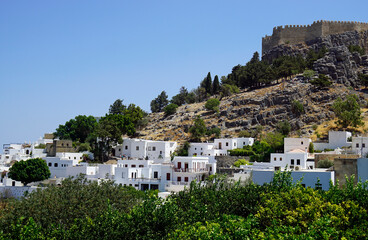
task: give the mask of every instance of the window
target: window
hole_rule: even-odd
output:
[[[54,167],[58,167],[58,163],[54,163]]]
[[[166,176],[166,180],[170,181],[171,180],[171,176],[170,173],[167,173]]]
[[[162,155],[162,151],[160,151],[160,155]]]
[[[49,161],[48,166],[51,167],[52,165],[51,161],[50,163]]]
[[[303,145],[303,141],[301,141],[301,145]]]
[[[181,176],[177,177],[177,181],[180,182],[181,181],[181,177],[179,177]]]
[[[276,157],[274,157],[274,161],[276,161]]]
[[[294,165],[295,164],[295,160],[293,159],[291,159],[291,165]]]
[[[276,167],[274,167],[275,172],[276,171],[279,171],[280,169],[280,167],[278,166]]]
[[[119,148],[119,153],[121,150],[121,148]]]
[[[280,157],[280,161],[282,161],[282,157]]]
[[[359,148],[359,143],[356,143],[356,147]]]
[[[69,147],[69,144],[67,142],[66,146]]]
[[[195,150],[197,150],[196,147]]]
[[[234,146],[236,146],[236,143],[234,141]]]
[[[226,142],[226,146],[230,145],[228,144],[230,143]]]
[[[362,148],[365,148],[365,143],[362,143]]]
[[[186,176],[184,179],[185,182],[188,182],[189,180],[188,176],[187,178]]]
[[[139,146],[136,146],[136,150],[138,151],[139,150]]]
[[[139,165],[139,168],[143,168],[145,166],[143,165]]]
[[[322,184],[318,182],[315,184],[315,189],[318,190],[322,190]]]
[[[152,151],[156,151],[156,147],[154,147],[156,146],[152,147]]]
[[[243,145],[245,145],[245,142],[243,142]]]
[[[131,167],[134,168],[137,166],[134,164],[132,164]]]
[[[125,164],[124,167],[128,167],[128,164]]]
[[[76,160],[76,157],[73,158]]]
[[[297,159],[297,165],[300,165],[300,159]]]
[[[156,170],[154,173],[154,178],[158,178],[158,172]]]
[[[125,150],[129,149],[128,148],[128,146],[125,146]]]

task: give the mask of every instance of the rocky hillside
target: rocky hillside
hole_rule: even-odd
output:
[[[325,56],[314,63],[313,69],[318,73],[329,75],[331,79],[338,83],[348,86],[359,86],[358,77],[358,73],[363,73],[368,74],[368,31],[361,32],[354,31],[317,38],[308,42],[293,45],[287,44],[280,45],[264,53],[262,59],[270,62],[277,57],[285,55],[294,56],[301,55],[305,57],[308,53],[310,49],[317,51],[325,47],[328,51]],[[349,52],[349,46],[359,46],[363,49],[365,49],[365,54],[361,55],[358,52]]]
[[[176,114],[166,117],[161,113],[153,113],[149,115],[150,120],[148,125],[139,132],[140,137],[147,139],[164,140],[184,140],[189,138],[188,130],[192,124],[196,115],[200,115],[208,127],[220,127],[222,137],[228,137],[237,136],[238,132],[242,130],[250,130],[255,129],[257,125],[263,125],[265,131],[271,131],[279,121],[288,120],[291,124],[293,132],[299,130],[304,135],[310,135],[312,132],[312,125],[321,123],[334,118],[334,114],[330,108],[333,103],[338,97],[343,97],[353,91],[341,84],[337,84],[328,90],[320,91],[310,84],[299,80],[297,77],[292,80],[277,84],[272,86],[251,91],[245,91],[221,100],[220,109],[218,113],[206,110],[203,103],[190,104],[179,107]],[[295,99],[304,105],[305,114],[297,114],[292,109],[292,103]],[[364,96],[361,96],[361,101],[365,104]]]
[[[312,125],[331,120],[335,117],[330,107],[338,97],[344,98],[348,93],[356,93],[351,86],[358,87],[360,84],[358,80],[358,73],[368,74],[368,32],[358,32],[354,31],[315,39],[309,42],[293,45],[288,44],[280,45],[264,53],[262,59],[270,62],[277,57],[285,55],[295,56],[300,55],[306,57],[310,50],[318,51],[324,47],[328,50],[325,55],[314,63],[313,67],[316,73],[326,74],[333,80],[334,84],[329,90],[320,91],[310,84],[300,75],[295,77],[290,80],[267,87],[251,91],[244,91],[238,94],[221,99],[220,109],[218,113],[207,111],[204,106],[205,102],[181,106],[177,109],[177,113],[166,118],[163,113],[150,113],[148,125],[138,133],[139,137],[148,139],[181,141],[189,138],[188,130],[193,123],[193,119],[199,114],[209,127],[220,127],[222,137],[229,137],[236,136],[242,130],[253,130],[259,125],[264,126],[264,131],[272,131],[279,121],[288,120],[291,124],[292,130],[296,133],[308,136],[312,134]],[[292,103],[296,100],[303,104],[305,113],[299,114],[293,110]],[[358,46],[366,51],[362,54],[349,51],[349,46]],[[364,94],[360,94],[362,105],[366,105]]]

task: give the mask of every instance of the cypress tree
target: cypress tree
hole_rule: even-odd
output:
[[[217,75],[214,77],[213,86],[213,94],[218,94],[220,90],[220,85],[218,76]]]

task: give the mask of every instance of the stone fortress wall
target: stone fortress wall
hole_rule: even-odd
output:
[[[269,50],[276,46],[283,44],[296,44],[306,42],[314,39],[320,37],[324,37],[328,35],[341,33],[351,31],[368,31],[368,23],[345,21],[330,21],[320,20],[322,21],[317,21],[310,25],[291,25],[279,26],[274,28],[272,36],[266,36],[262,38],[262,55]]]

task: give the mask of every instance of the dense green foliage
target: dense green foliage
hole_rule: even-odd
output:
[[[188,152],[190,145],[190,143],[189,142],[185,142],[176,152],[176,155],[179,156],[188,156]]]
[[[364,122],[362,122],[361,109],[360,111],[359,99],[357,95],[351,94],[352,95],[348,95],[345,101],[342,101],[340,97],[336,100],[332,106],[332,108],[334,112],[338,119],[337,122],[341,127],[346,128],[349,126],[355,127],[359,126],[364,125]]]
[[[203,119],[200,118],[200,116],[198,116],[194,119],[193,123],[193,127],[192,125],[189,129],[190,134],[191,132],[191,140],[194,141],[201,141],[201,138],[205,136],[207,132],[207,128],[203,120]]]
[[[253,145],[251,146],[245,146],[241,149],[237,149],[229,150],[229,155],[234,156],[249,156],[251,161],[254,162],[254,161],[261,162],[269,162],[270,160],[270,154],[276,152],[283,152],[284,140],[285,135],[284,135],[279,132],[270,132],[263,136],[260,141],[255,141]]]
[[[248,160],[244,159],[237,159],[239,160],[235,161],[233,165],[236,167],[240,167],[242,165],[251,165],[254,163],[250,163]]]
[[[317,168],[329,168],[333,166],[334,165],[333,161],[326,159],[324,160],[322,160],[318,161],[317,166]]]
[[[313,142],[310,142],[309,146],[308,150],[309,148],[309,153],[314,153],[315,149],[314,151],[314,146]]]
[[[208,99],[205,105],[205,107],[207,110],[214,111],[218,112],[219,110],[219,106],[220,102],[219,100],[215,98],[210,98],[212,99]]]
[[[108,160],[108,156],[112,149],[112,147],[119,143],[120,145],[122,142],[122,135],[125,134],[130,136],[135,133],[135,126],[133,122],[132,123],[132,118],[126,115],[114,114],[110,114],[101,118],[96,129],[94,133],[90,136],[89,141],[91,144],[93,150],[94,156],[98,158],[100,161],[104,161]]]
[[[329,87],[332,83],[327,76],[323,74],[319,74],[318,78],[311,80],[310,83],[320,89],[325,89]]]
[[[69,139],[73,141],[85,142],[89,135],[96,129],[97,123],[96,119],[92,116],[79,115],[75,117],[75,118],[68,121],[63,125],[59,125],[59,126],[54,134],[55,136],[60,138],[61,139]]]
[[[46,163],[46,161],[40,158],[32,158],[34,159],[23,160],[14,163],[12,167],[9,170],[8,176],[12,179],[18,181],[22,182],[25,185],[32,182],[41,181],[49,178],[50,176],[50,171]]]
[[[367,211],[368,183],[354,185],[353,179],[348,180],[346,186],[333,186],[327,191],[305,188],[299,183],[293,183],[290,172],[276,172],[272,183],[261,186],[250,183],[231,182],[221,177],[210,177],[205,184],[192,182],[189,188],[164,200],[158,198],[153,194],[140,194],[135,190],[107,184],[88,188],[88,184],[76,184],[70,180],[61,187],[53,187],[42,192],[32,193],[29,198],[7,204],[7,207],[0,212],[0,231],[3,239],[193,239],[353,239],[367,239],[368,217]],[[69,205],[69,198],[73,204]]]
[[[173,114],[177,112],[176,111],[178,107],[179,106],[173,103],[168,104],[164,109],[165,115],[166,116],[168,116]]]
[[[292,105],[292,110],[294,114],[299,115],[304,114],[305,112],[303,104],[297,100],[293,100]]]
[[[159,112],[163,111],[164,108],[168,105],[169,101],[168,102],[168,97],[165,91],[163,91],[153,100],[152,100],[150,105],[151,107],[151,111],[154,112]]]
[[[360,54],[360,55],[364,55],[365,53],[365,49],[361,47],[358,45],[349,45],[348,48],[351,53],[356,52]]]
[[[109,113],[110,114],[124,114],[125,110],[126,110],[126,106],[123,104],[123,100],[119,99],[117,99],[111,106],[110,104]]]
[[[290,121],[285,120],[283,121],[281,121],[277,123],[276,127],[276,131],[280,133],[285,136],[289,136],[287,135],[289,134],[291,130],[291,126],[289,122]]]

